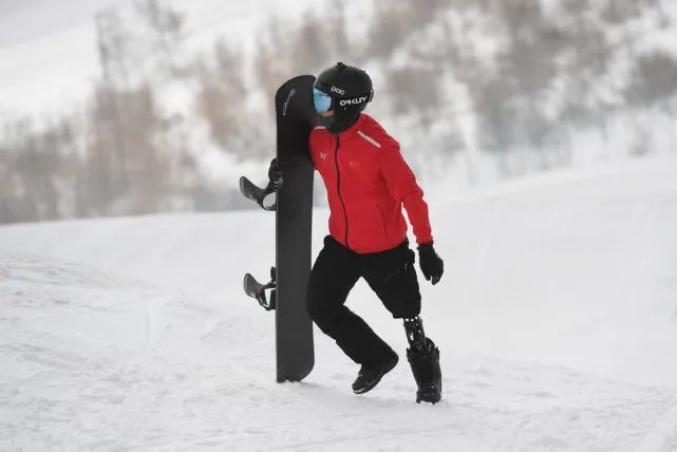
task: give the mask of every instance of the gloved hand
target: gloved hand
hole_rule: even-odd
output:
[[[274,191],[278,191],[281,186],[283,182],[283,177],[282,173],[279,169],[277,163],[277,159],[273,158],[270,163],[268,172],[269,182],[269,187],[273,189]]]
[[[443,260],[438,256],[433,247],[433,242],[425,243],[418,246],[419,256],[419,262],[421,270],[426,280],[431,281],[433,285],[437,284],[443,275],[444,269]]]

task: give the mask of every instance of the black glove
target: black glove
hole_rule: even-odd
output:
[[[282,173],[279,169],[277,163],[277,159],[275,158],[271,160],[268,172],[269,182],[269,187],[275,191],[278,191],[281,186],[283,182],[283,177]]]
[[[418,245],[420,268],[426,280],[430,281],[431,279],[433,285],[437,284],[443,275],[444,269],[443,260],[438,256],[433,247],[433,242]]]

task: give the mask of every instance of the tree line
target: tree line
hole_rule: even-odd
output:
[[[236,162],[262,161],[270,157],[275,132],[269,103],[278,84],[296,73],[315,73],[339,60],[365,67],[379,84],[371,111],[406,130],[406,139],[418,145],[410,152],[424,160],[432,152],[452,159],[472,149],[494,157],[500,171],[511,176],[510,155],[526,154],[544,168],[570,162],[572,137],[580,130],[593,130],[603,135],[614,115],[655,109],[672,118],[677,88],[677,58],[667,50],[645,51],[640,41],[655,29],[670,30],[675,26],[660,0],[637,0],[633,2],[561,0],[554,12],[539,1],[443,0],[384,2],[357,11],[344,1],[332,2],[332,8],[311,9],[297,19],[272,17],[259,32],[254,55],[244,54],[237,42],[219,39],[208,52],[195,56],[183,49],[187,35],[184,15],[157,0],[136,0],[131,11],[110,10],[99,13],[96,24],[100,71],[84,108],[38,124],[35,119],[25,118],[0,125],[0,223],[80,217],[140,214],[180,210],[219,210],[245,206],[234,186],[205,177],[203,147],[208,147]],[[179,109],[167,108],[167,98],[178,91],[188,98]],[[634,123],[637,141],[653,131]],[[650,28],[638,27],[640,17]],[[619,70],[626,78],[618,81]]]

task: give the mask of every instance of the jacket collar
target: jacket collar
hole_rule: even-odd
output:
[[[356,134],[365,124],[369,119],[368,115],[361,113],[356,122],[348,128],[337,135],[341,138],[347,138],[351,136]]]

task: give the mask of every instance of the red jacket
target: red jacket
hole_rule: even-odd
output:
[[[374,119],[362,113],[357,122],[348,129],[336,135],[321,127],[316,127],[310,134],[310,153],[316,169],[323,178],[327,191],[330,210],[329,229],[332,236],[343,245],[358,253],[370,253],[391,249],[402,243],[407,235],[407,225],[402,212],[402,205],[406,210],[418,244],[432,242],[427,203],[423,199],[423,191],[418,185],[412,171],[401,155],[399,145]]]

